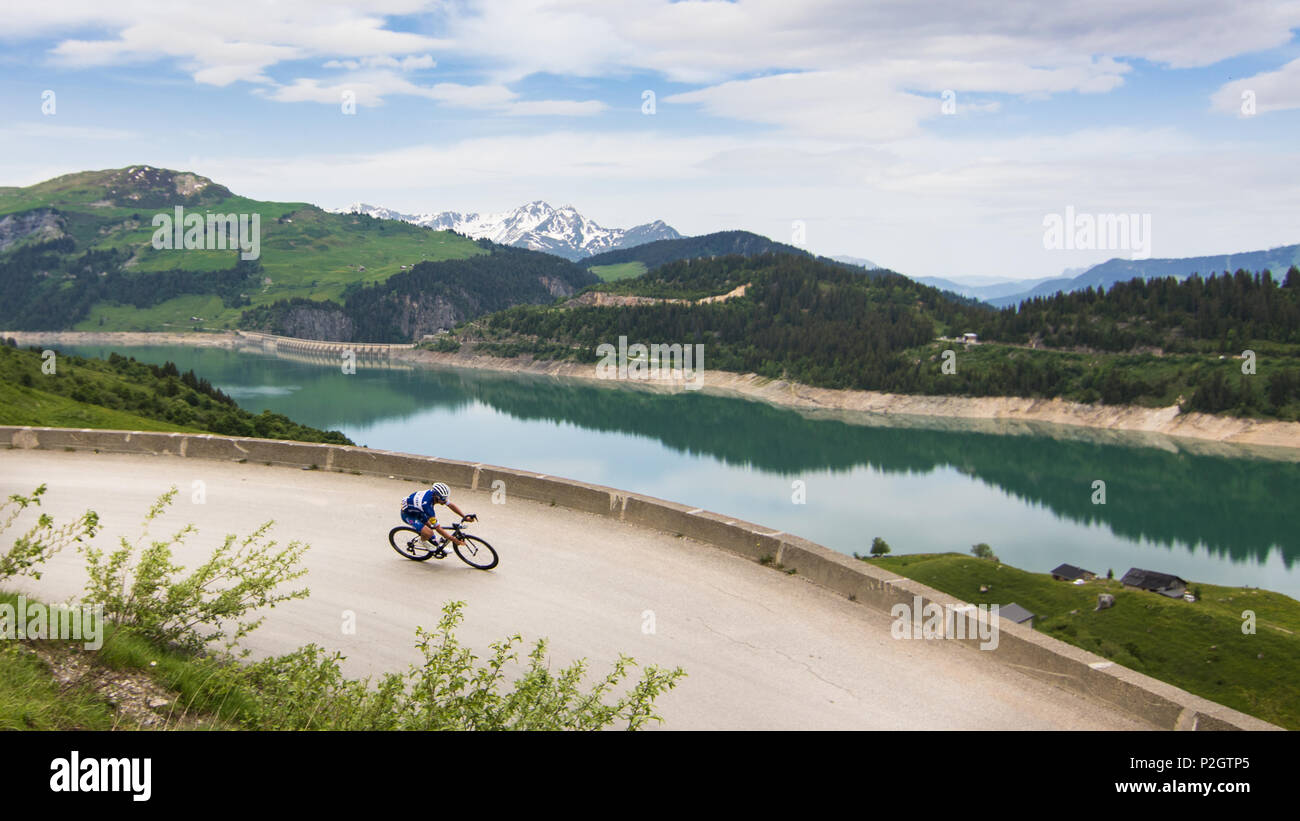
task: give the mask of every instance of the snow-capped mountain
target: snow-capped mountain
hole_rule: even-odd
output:
[[[447,212],[411,215],[363,203],[356,203],[344,209],[333,209],[333,213],[362,213],[375,218],[399,220],[437,230],[452,230],[475,239],[486,238],[497,243],[550,253],[576,261],[601,252],[634,246],[657,240],[682,238],[678,232],[660,220],[626,229],[605,228],[584,217],[571,206],[556,209],[540,199],[507,212],[482,214],[478,213]]]

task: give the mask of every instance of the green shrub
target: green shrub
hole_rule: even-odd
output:
[[[85,602],[104,605],[105,618],[154,642],[197,650],[216,640],[227,639],[227,649],[262,623],[264,617],[250,618],[248,613],[289,600],[307,597],[308,589],[282,592],[277,588],[306,574],[298,565],[307,547],[295,541],[279,551],[266,535],[273,523],[267,522],[241,541],[231,533],[205,563],[186,575],[180,575],[185,568],[172,563],[173,549],[196,529],[189,524],[164,541],[156,540],[140,551],[150,524],[177,496],[175,485],[155,502],[146,516],[140,537],[133,544],[122,536],[118,549],[107,555],[92,545],[83,545],[89,577]],[[233,623],[233,633],[228,633],[225,624]]]
[[[42,512],[35,525],[16,539],[11,547],[0,555],[0,579],[26,575],[38,580],[41,575],[38,567],[60,550],[69,544],[93,537],[98,527],[98,515],[92,511],[88,511],[71,523],[56,527],[53,518]],[[29,496],[11,495],[7,501],[0,505],[0,533],[9,529],[21,512],[30,506],[40,506],[40,498],[46,491],[46,485],[42,484]]]
[[[618,725],[633,731],[661,718],[654,710],[654,701],[686,673],[649,666],[640,680],[608,704],[605,700],[627,677],[634,660],[622,655],[608,674],[584,692],[582,683],[588,667],[583,658],[552,674],[544,640],[539,640],[528,655],[527,667],[511,688],[503,690],[506,667],[519,659],[515,648],[523,640],[517,634],[492,644],[492,654],[483,664],[455,638],[455,630],[462,620],[463,601],[447,602],[437,630],[429,632],[417,627],[417,646],[423,659],[404,674],[388,673],[376,682],[344,678],[340,668],[343,657],[312,644],[288,654],[243,666],[228,665],[218,686],[252,693],[255,703],[249,723],[259,729],[436,730],[596,730]]]

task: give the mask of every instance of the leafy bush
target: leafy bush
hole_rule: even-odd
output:
[[[580,659],[552,675],[544,640],[539,640],[528,655],[527,667],[511,689],[501,692],[508,665],[519,660],[515,647],[523,640],[517,634],[492,644],[492,655],[482,664],[453,634],[463,618],[464,602],[452,601],[445,604],[438,628],[431,632],[416,628],[422,662],[403,673],[387,673],[371,687],[371,679],[346,679],[341,671],[342,654],[328,654],[317,645],[308,645],[292,653],[243,666],[226,666],[216,686],[254,693],[255,705],[247,723],[259,729],[438,730],[596,730],[618,725],[633,731],[661,718],[654,710],[654,701],[686,674],[679,668],[668,670],[650,666],[639,681],[609,704],[605,700],[626,678],[635,660],[621,655],[611,671],[585,692],[581,686],[588,664]]]
[[[38,580],[41,575],[38,567],[68,544],[81,541],[94,536],[99,524],[97,514],[92,511],[87,511],[74,521],[57,528],[51,516],[42,513],[35,524],[25,533],[17,538],[9,550],[0,555],[0,579],[26,575]],[[40,498],[46,491],[46,485],[42,484],[30,496],[12,495],[0,507],[0,533],[8,530],[22,511],[31,506],[40,506]]]
[[[442,335],[428,343],[428,349],[436,352],[451,353],[455,353],[459,351],[461,347],[461,343],[454,337],[450,335]]]
[[[198,651],[214,640],[226,639],[228,648],[262,623],[264,617],[248,618],[250,612],[288,600],[308,597],[307,588],[282,593],[277,588],[306,574],[298,565],[306,546],[293,541],[280,551],[265,537],[273,522],[267,522],[241,541],[229,534],[207,561],[187,575],[177,576],[185,569],[173,563],[173,548],[196,530],[189,524],[164,541],[156,540],[140,551],[150,523],[174,500],[178,490],[174,485],[153,504],[144,521],[140,537],[133,544],[122,536],[119,549],[108,554],[89,544],[83,546],[89,575],[86,603],[103,605],[106,618],[162,645],[172,644]],[[228,635],[224,625],[232,621],[234,632]]]

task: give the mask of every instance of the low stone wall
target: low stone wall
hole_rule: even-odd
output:
[[[963,602],[934,589],[795,536],[700,509],[603,486],[508,468],[364,448],[197,434],[0,426],[0,447],[151,454],[316,468],[428,482],[436,478],[454,487],[488,491],[503,487],[508,496],[569,508],[691,538],[750,559],[769,561],[862,605],[887,612],[895,605],[933,604],[959,613],[965,624],[949,623],[946,628],[967,638],[951,638],[975,648],[980,642],[976,619],[985,617]],[[1114,705],[1166,729],[1279,729],[1274,725],[1194,695],[1017,624],[1000,621],[997,648],[989,651],[994,659],[1047,682]]]

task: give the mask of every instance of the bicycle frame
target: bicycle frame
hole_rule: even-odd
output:
[[[436,549],[441,549],[455,544],[451,539],[442,537],[435,531],[435,537],[432,541],[421,540],[431,545]],[[453,524],[446,528],[451,531],[458,537],[466,533],[462,526],[464,521]]]

